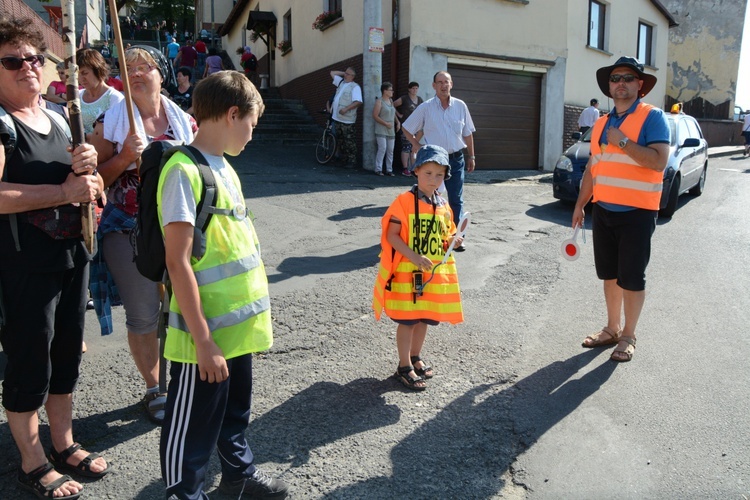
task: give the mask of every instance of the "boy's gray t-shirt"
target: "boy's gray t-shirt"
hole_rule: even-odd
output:
[[[187,175],[182,169],[173,168],[165,178],[162,190],[162,225],[165,226],[172,222],[187,222],[195,226],[197,202]],[[215,176],[216,182],[220,182],[230,193],[235,205],[240,204],[244,206],[244,199],[234,183],[231,174],[231,167],[222,156],[211,155],[201,150]]]

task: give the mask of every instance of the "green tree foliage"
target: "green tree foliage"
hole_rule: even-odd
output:
[[[142,4],[149,6],[152,19],[157,20],[167,20],[167,26],[171,26],[174,21],[181,25],[184,20],[194,17],[195,9],[194,0],[143,0]]]

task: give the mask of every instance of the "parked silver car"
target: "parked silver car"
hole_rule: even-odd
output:
[[[660,217],[671,217],[676,210],[679,196],[688,191],[695,196],[701,195],[705,185],[708,163],[708,146],[697,121],[692,117],[681,112],[679,105],[675,105],[671,112],[667,114],[671,134],[668,164],[664,172],[663,187],[660,205]],[[590,141],[591,129],[579,141],[569,148],[558,161],[553,172],[553,197],[568,202],[576,202],[579,190],[581,178],[590,154]]]

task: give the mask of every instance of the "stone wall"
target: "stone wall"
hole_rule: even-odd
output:
[[[700,119],[698,120],[705,138],[707,140],[709,147],[740,145],[744,145],[744,139],[741,134],[742,128],[742,122],[736,122],[728,120],[716,120]]]
[[[717,106],[716,113],[706,113],[711,109],[692,114],[698,118],[732,119],[736,91],[740,53],[747,0],[718,1],[692,0],[668,0],[663,2],[679,25],[669,29],[669,55],[666,94],[677,102],[689,103],[697,98]]]

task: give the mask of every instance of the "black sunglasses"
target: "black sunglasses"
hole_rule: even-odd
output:
[[[622,75],[616,74],[618,75],[610,75],[609,80],[613,83],[618,83],[622,80],[627,83],[630,83],[639,78],[635,75],[629,74]]]
[[[43,66],[45,62],[45,56],[41,54],[37,54],[23,58],[14,57],[12,56],[0,58],[0,65],[7,70],[13,71],[21,69],[24,62],[28,62],[31,67],[36,67]]]

